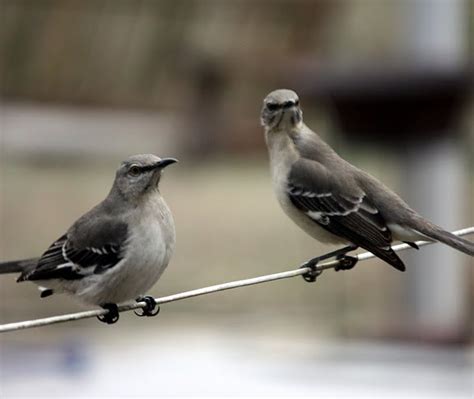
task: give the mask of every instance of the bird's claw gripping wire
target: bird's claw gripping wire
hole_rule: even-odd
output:
[[[116,304],[112,303],[108,303],[100,306],[102,307],[102,308],[109,311],[106,314],[97,316],[98,320],[107,324],[112,324],[116,323],[119,319],[119,312],[118,307]]]
[[[302,268],[307,268],[311,269],[302,275],[303,279],[307,282],[314,282],[316,281],[318,276],[322,275],[322,270],[317,269],[318,261],[317,259],[316,261],[313,259],[307,262],[306,262],[299,267]]]
[[[338,255],[335,259],[339,262],[334,268],[335,271],[348,270],[352,269],[357,263],[359,259],[356,257],[351,256],[347,255]]]
[[[346,255],[348,251],[349,252],[358,248],[354,245],[350,245],[334,251],[311,259],[303,264],[300,268],[311,268],[308,272],[302,275],[303,279],[308,282],[315,282],[318,276],[322,273],[323,269],[318,269],[317,265],[321,261],[335,257],[338,262],[338,264],[334,267],[336,271],[343,270],[348,270],[354,267],[359,258]]]
[[[144,317],[146,316],[148,317],[155,316],[160,312],[160,308],[157,304],[155,300],[152,296],[142,296],[138,298],[137,297],[136,302],[143,302],[147,305],[141,308],[141,312],[134,311],[135,314],[140,317]]]

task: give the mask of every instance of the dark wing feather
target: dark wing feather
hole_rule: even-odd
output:
[[[91,230],[87,235],[87,239],[77,239],[77,234],[74,234],[74,230],[70,233],[64,235],[54,242],[42,256],[39,260],[36,268],[27,273],[23,273],[17,281],[34,280],[63,279],[70,280],[79,279],[92,274],[100,274],[111,268],[120,262],[123,258],[123,250],[126,243],[127,235],[127,226],[123,223],[105,223],[103,224],[97,224],[95,230]]]
[[[293,166],[288,177],[287,194],[293,205],[303,212],[313,221],[328,231],[346,240],[371,252],[399,270],[405,270],[404,264],[390,247],[392,236],[386,222],[374,205],[366,196],[364,192],[351,181],[339,181],[332,176],[330,180],[328,171],[320,164],[313,161],[303,159],[296,162]]]

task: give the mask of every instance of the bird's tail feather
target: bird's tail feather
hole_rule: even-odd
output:
[[[38,258],[32,258],[28,259],[18,260],[12,261],[0,262],[0,274],[16,273],[20,273],[26,271],[32,270],[36,265],[38,261]]]
[[[420,220],[415,223],[417,224],[412,227],[424,235],[434,240],[441,242],[470,256],[474,256],[474,243],[453,234],[432,223],[425,220]]]
[[[406,270],[406,268],[403,262],[398,256],[391,248],[389,249],[383,249],[375,247],[370,247],[372,248],[365,248],[367,249],[375,255],[389,264],[398,270],[402,272]]]

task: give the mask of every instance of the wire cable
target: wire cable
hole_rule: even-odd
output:
[[[155,299],[157,305],[178,301],[199,296],[211,294],[217,292],[275,281],[304,275],[316,271],[318,276],[325,270],[334,268],[340,264],[340,260],[331,260],[317,265],[313,268],[304,266],[296,269],[247,279],[229,282],[192,290],[158,298]],[[15,331],[38,327],[101,316],[107,314],[109,310],[103,309],[96,309],[85,311],[26,321],[17,322],[0,325],[0,333]],[[119,312],[124,312],[146,307],[148,305],[144,302],[134,302],[118,306]],[[364,261],[376,257],[371,252],[365,252],[352,256],[359,261]],[[474,234],[474,226],[452,232],[458,236],[462,236]],[[412,248],[407,244],[400,244],[391,247],[396,252]],[[431,241],[419,241],[415,243],[420,247],[436,243]]]

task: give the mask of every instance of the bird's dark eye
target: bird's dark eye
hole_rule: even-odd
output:
[[[267,103],[266,106],[269,111],[275,111],[279,108],[279,104],[275,103]]]
[[[129,174],[132,176],[137,176],[139,175],[141,171],[140,167],[136,165],[132,165],[129,169]]]
[[[294,104],[296,105],[294,106],[299,106],[299,99],[297,99]]]

